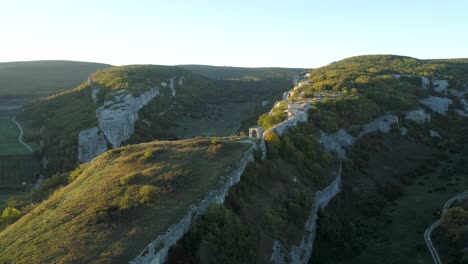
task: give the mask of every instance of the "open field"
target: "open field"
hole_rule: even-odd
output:
[[[386,259],[388,263],[399,263],[403,264],[424,263],[432,263],[432,259],[426,247],[423,237],[424,231],[434,222],[436,218],[433,214],[442,208],[447,199],[458,193],[468,185],[468,179],[465,178],[458,181],[454,180],[450,185],[445,181],[440,179],[437,174],[433,173],[421,177],[418,181],[404,189],[404,195],[383,211],[383,220],[386,224],[382,225],[382,231],[384,235],[379,239],[371,240],[367,242],[368,250],[348,263],[382,263],[381,260]]]
[[[0,129],[1,133],[0,140],[0,156],[5,155],[30,155],[31,153],[26,147],[18,142],[18,137],[20,132],[16,124],[12,120],[14,116],[14,112],[8,111],[0,111]]]

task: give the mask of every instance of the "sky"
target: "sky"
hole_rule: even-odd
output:
[[[370,54],[393,54],[410,56],[422,59],[468,57],[468,0],[394,0],[390,1],[370,0],[218,0],[214,1],[204,0],[57,0],[0,0],[0,62],[34,60],[70,60],[100,62],[116,65],[139,64],[160,64],[164,65],[193,64],[256,67],[291,67],[314,68],[351,56]]]

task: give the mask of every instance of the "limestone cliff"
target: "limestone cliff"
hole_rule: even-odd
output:
[[[79,162],[88,162],[93,158],[107,151],[107,142],[102,132],[97,127],[93,127],[82,131],[79,134],[78,152]]]
[[[108,97],[104,102],[104,104],[96,109],[96,115],[98,122],[98,126],[81,131],[78,136],[78,159],[81,163],[90,161],[93,158],[107,150],[108,142],[114,148],[120,146],[122,142],[130,137],[134,131],[134,124],[138,117],[138,111],[152,100],[159,95],[159,87],[154,87],[137,96],[126,90],[122,89],[112,93]],[[94,102],[97,102],[97,94],[100,89],[92,85],[92,92],[91,97]]]
[[[138,117],[138,111],[147,104],[154,98],[159,95],[159,87],[154,87],[139,96],[135,96],[122,90],[115,92],[111,97],[104,102],[104,105],[96,109],[96,115],[98,119],[98,125],[111,145],[115,148],[120,146],[122,142],[130,137],[134,131],[134,124]]]

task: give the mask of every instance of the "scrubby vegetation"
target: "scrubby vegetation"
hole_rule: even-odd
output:
[[[223,67],[204,65],[178,65],[182,68],[187,69],[195,73],[209,77],[209,78],[227,80],[237,80],[254,81],[258,81],[272,79],[288,79],[292,80],[293,77],[305,71],[307,69],[291,68],[255,68],[233,67]]]
[[[417,98],[434,92],[421,90],[420,78],[394,78],[392,74],[411,74],[450,80],[451,87],[460,88],[459,69],[451,64],[396,56],[364,56],[347,59],[310,72],[309,83],[296,90],[291,100],[302,101],[319,97],[309,112],[309,122],[300,124],[281,138],[273,132],[267,132],[265,136],[268,152],[267,160],[254,162],[245,172],[240,183],[231,190],[224,208],[215,208],[197,222],[191,231],[171,253],[170,263],[186,262],[203,263],[229,257],[247,263],[270,263],[272,240],[279,239],[287,249],[298,243],[315,191],[330,182],[331,169],[337,166],[334,158],[323,150],[319,142],[319,130],[331,132],[357,124],[366,123],[389,110],[400,115],[417,106]],[[419,185],[415,185],[413,196],[408,197],[419,210],[412,208],[410,203],[399,211],[395,203],[405,195],[407,185],[414,184],[421,175],[429,174],[438,166],[439,157],[447,157],[445,150],[455,151],[454,145],[448,140],[435,140],[428,135],[429,124],[419,126],[406,122],[400,122],[410,130],[406,139],[395,128],[387,137],[377,133],[369,134],[351,148],[343,169],[344,185],[339,200],[332,203],[332,210],[320,211],[321,218],[317,244],[312,263],[382,263],[387,260],[405,259],[406,263],[430,260],[422,240],[422,233],[433,220],[431,215],[424,216],[424,223],[417,221],[411,213],[416,210],[420,215],[440,206],[438,202],[457,190],[456,185],[450,186],[444,193],[432,189],[440,183],[437,177],[431,174]],[[285,104],[279,104],[271,113],[260,116],[259,123],[265,130],[286,119]],[[230,243],[237,241],[246,242],[255,249],[256,255],[243,254],[229,247],[223,248],[217,247],[219,236]],[[217,232],[215,236],[204,237],[201,231],[214,226],[224,226],[223,230],[237,230],[239,220],[244,228],[234,234]],[[430,127],[453,129],[458,118],[453,116],[443,125],[437,116]],[[408,233],[408,239],[395,246],[383,244],[402,237]],[[425,197],[425,206],[415,202],[415,197]],[[232,223],[214,215],[227,215],[234,219]],[[460,131],[450,131],[447,135],[462,135]],[[423,196],[429,192],[437,192],[437,196]],[[375,252],[376,244],[381,252]]]
[[[367,122],[385,111],[405,111],[417,105],[417,98],[427,93],[421,89],[421,78],[405,77],[397,79],[393,75],[407,75],[422,76],[437,79],[449,80],[450,86],[455,89],[461,89],[466,82],[466,72],[468,65],[460,61],[419,60],[414,58],[389,55],[377,55],[375,56],[362,56],[345,59],[311,71],[309,76],[303,81],[304,84],[294,91],[289,101],[295,101],[314,100],[314,106],[310,113],[315,124],[321,129],[328,132],[355,124]],[[286,117],[283,111],[286,107],[281,103],[277,108],[273,110],[271,115],[263,115],[259,120],[259,125],[266,129],[283,121]]]
[[[268,160],[258,160],[248,166],[242,177],[241,182],[232,188],[226,202],[226,208],[214,208],[198,221],[189,233],[171,254],[169,263],[175,263],[182,260],[189,262],[218,263],[218,259],[230,263],[264,263],[269,261],[273,239],[278,239],[287,245],[294,243],[302,236],[303,225],[307,219],[312,205],[314,192],[329,182],[331,170],[335,168],[337,164],[334,158],[323,150],[318,140],[319,136],[317,129],[311,123],[304,123],[293,129],[284,137],[279,137],[273,133],[267,134],[265,138],[268,149]],[[239,242],[239,248],[228,246]],[[227,221],[224,216],[228,216],[232,220]],[[214,231],[208,231],[211,227]]]
[[[209,139],[194,139],[185,141],[169,142],[157,142],[135,145],[112,150],[74,172],[55,176],[43,182],[42,187],[31,194],[33,198],[46,200],[38,204],[31,203],[30,197],[12,202],[3,210],[1,221],[4,225],[12,224],[0,233],[0,262],[31,263],[45,263],[60,259],[62,263],[98,262],[127,263],[129,259],[136,256],[148,243],[179,219],[194,202],[201,199],[209,190],[218,186],[223,176],[236,165],[244,153],[252,145],[223,139],[217,140],[216,145],[222,145],[226,151],[213,162],[209,157],[208,148],[212,145]],[[151,157],[144,161],[139,160],[148,153],[152,153]],[[20,235],[27,240],[16,240]],[[44,230],[55,230],[52,232],[44,232]],[[65,187],[56,188],[61,185]]]

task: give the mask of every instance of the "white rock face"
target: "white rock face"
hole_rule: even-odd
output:
[[[421,77],[421,84],[422,82],[421,88],[424,90],[428,90],[430,86],[430,79],[426,77]]]
[[[437,138],[441,138],[440,134],[433,130],[430,130],[429,133],[431,137]]]
[[[294,103],[288,104],[288,116],[289,116],[286,120],[279,124],[265,131],[264,136],[268,131],[272,131],[276,132],[279,136],[281,136],[291,127],[295,127],[298,123],[302,122],[306,122],[308,119],[308,111],[311,106],[311,102],[306,102],[308,103]]]
[[[344,159],[346,155],[346,152],[344,148],[353,144],[354,144],[355,140],[353,136],[349,134],[346,130],[342,129],[341,129],[336,132],[332,134],[326,135],[325,133],[321,132],[321,138],[320,140],[325,149],[330,152],[335,153],[338,157],[340,159]]]
[[[404,75],[397,74],[393,75],[395,78],[400,79],[402,77],[419,77],[421,80],[421,89],[426,90],[428,90],[430,86],[431,80],[429,78],[421,76],[411,75]]]
[[[229,174],[224,177],[225,181],[219,188],[209,192],[202,201],[197,204],[190,207],[184,217],[177,223],[171,226],[164,234],[160,235],[153,241],[134,259],[129,263],[136,264],[148,263],[155,264],[161,264],[165,262],[169,249],[188,232],[193,220],[205,212],[208,207],[213,204],[222,204],[231,187],[238,182],[248,163],[253,162],[253,151],[257,148],[254,144],[249,150],[245,152],[243,157],[239,162],[235,169]]]
[[[79,133],[78,154],[78,159],[81,163],[88,162],[97,156],[107,151],[107,142],[103,134],[97,127],[93,127],[82,131]]]
[[[426,113],[424,109],[420,108],[415,110],[407,112],[405,116],[405,119],[410,120],[416,123],[417,124],[423,124],[427,122],[429,123],[431,121],[431,117],[429,113]]]
[[[159,89],[155,87],[135,98],[131,93],[127,94],[124,90],[120,90],[112,94],[112,99],[105,101],[104,105],[96,109],[96,115],[98,119],[99,128],[103,131],[107,140],[112,144],[113,148],[119,147],[124,140],[130,138],[134,131],[134,124],[138,117],[138,111],[155,97],[159,95]]]
[[[400,135],[402,136],[406,136],[408,132],[408,129],[403,127],[401,128],[400,129]]]
[[[176,95],[175,85],[175,81],[176,77],[173,77],[169,79],[169,86],[171,90],[172,93],[171,94],[172,97],[175,97]]]
[[[91,96],[94,103],[97,103],[97,95],[98,95],[100,91],[98,87],[94,87],[93,85],[92,90]]]
[[[293,84],[294,86],[297,85],[298,81],[299,83],[300,77],[299,75],[295,75],[293,78]]]
[[[391,128],[393,124],[397,124],[398,126],[398,118],[396,115],[390,114],[386,114],[382,116],[369,123],[362,126],[362,130],[359,134],[357,138],[359,139],[365,135],[374,132],[379,132],[386,133],[390,132]]]
[[[93,83],[89,77],[87,81],[88,86],[90,86],[92,90],[91,93],[91,97],[94,103],[97,103],[97,96],[99,93],[100,92],[99,87],[96,87]]]
[[[434,90],[439,93],[445,95],[447,95],[447,89],[449,85],[449,82],[446,80],[434,80],[432,81]]]
[[[435,112],[439,113],[440,114],[445,115],[448,110],[449,106],[453,103],[453,100],[446,98],[430,96],[426,98],[424,98],[419,100],[420,103],[426,106]]]

